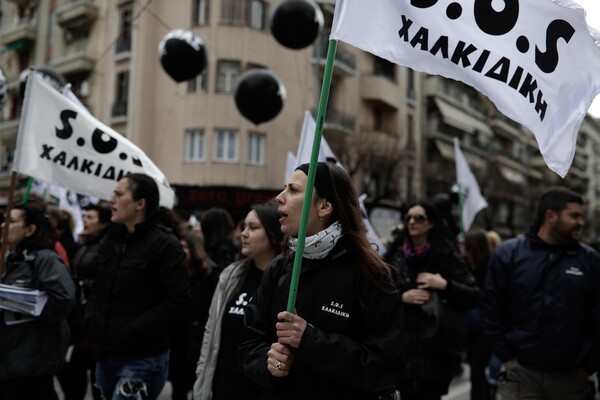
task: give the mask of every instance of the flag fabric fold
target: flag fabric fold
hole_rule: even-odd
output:
[[[434,0],[337,0],[330,39],[342,41],[385,59],[426,73],[440,75],[467,83],[486,95],[503,114],[528,128],[534,133],[541,153],[548,167],[563,178],[567,173],[575,155],[577,133],[590,105],[600,90],[600,51],[597,44],[599,34],[586,25],[584,9],[570,0],[517,0],[498,2],[505,5],[499,10],[491,1],[457,2]]]
[[[13,165],[13,171],[34,177],[84,195],[105,199],[109,199],[117,181],[128,173],[144,173],[154,178],[159,188],[161,205],[172,209],[174,202],[174,193],[165,176],[146,154],[129,140],[96,119],[78,102],[62,94],[48,84],[37,74],[30,74],[26,87],[26,92],[19,129]]]
[[[488,204],[482,195],[476,179],[469,166],[465,157],[460,148],[458,138],[454,137],[454,141],[457,185],[458,183],[459,193],[461,200],[459,204],[461,207],[460,213],[461,219],[461,230],[466,233],[471,226],[476,216],[480,211],[488,206]]]

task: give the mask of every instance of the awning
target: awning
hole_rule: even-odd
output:
[[[473,134],[477,131],[490,135],[492,135],[492,131],[488,124],[470,115],[464,111],[436,97],[434,101],[442,116],[445,123],[469,133]]]
[[[527,184],[527,180],[525,176],[520,172],[504,166],[498,166],[499,171],[503,178],[509,182],[520,185],[524,185]]]
[[[450,143],[445,142],[442,140],[433,140],[442,157],[446,159],[455,162],[455,152],[454,145]],[[486,163],[484,160],[479,157],[473,155],[467,151],[463,151],[463,153],[467,162],[471,168],[482,169],[485,167]]]

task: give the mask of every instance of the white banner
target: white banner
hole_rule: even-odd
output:
[[[144,152],[123,136],[97,120],[88,111],[53,88],[37,74],[30,74],[26,87],[26,94],[18,133],[13,170],[71,190],[77,193],[109,200],[117,181],[127,173],[144,173],[156,179],[160,192],[160,204],[171,209],[174,203],[174,193],[164,175]]]
[[[460,204],[462,208],[460,213],[463,232],[467,232],[471,226],[476,216],[480,211],[488,206],[488,204],[482,195],[478,184],[460,148],[458,139],[456,136],[454,140],[456,171],[456,177],[460,192],[461,200]]]
[[[488,96],[505,115],[529,128],[535,136],[547,166],[562,177],[566,175],[574,157],[577,133],[591,103],[600,90],[600,51],[592,34],[598,39],[598,32],[588,29],[583,8],[569,0],[519,0],[458,2],[450,0],[337,0],[331,38],[342,41],[395,63],[431,74],[437,74],[465,82]]]

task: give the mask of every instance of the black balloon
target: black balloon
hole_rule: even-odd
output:
[[[234,94],[235,103],[240,113],[246,118],[255,124],[259,124],[270,120],[277,116],[282,109],[286,98],[286,89],[278,77],[271,71],[267,69],[251,69],[242,74],[238,79]]]
[[[291,49],[301,49],[308,46],[314,42],[323,26],[324,22],[324,18],[321,10],[317,4],[311,0],[281,0],[274,8],[270,17],[270,25],[271,33],[280,44]]]
[[[159,45],[159,53],[161,65],[168,75],[178,83],[192,79],[204,71],[207,63],[207,54],[205,44],[202,38],[195,33],[188,30],[180,29],[176,29],[166,34],[163,38]]]
[[[26,85],[29,75],[32,70],[39,75],[52,86],[56,89],[60,91],[67,84],[65,77],[59,72],[48,66],[42,66],[31,69],[26,69],[21,72],[20,76],[19,101],[22,102],[24,98]]]

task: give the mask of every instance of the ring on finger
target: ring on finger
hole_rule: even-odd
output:
[[[281,370],[281,362],[279,361],[277,361],[276,365],[275,363],[275,367],[277,370]]]

